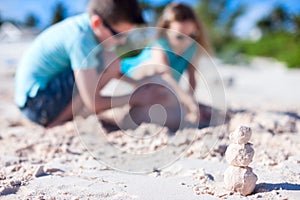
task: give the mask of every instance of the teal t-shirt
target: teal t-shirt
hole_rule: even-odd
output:
[[[172,70],[172,75],[174,79],[178,82],[184,72],[188,67],[195,54],[196,50],[196,45],[197,44],[193,43],[180,55],[179,55],[173,52],[171,47],[167,39],[166,38],[162,38],[155,42],[154,44],[144,48],[140,54],[134,57],[126,58],[121,61],[121,72],[126,75],[130,77],[132,77],[132,73],[135,69],[137,67],[144,62],[150,59],[151,59],[151,51],[153,47],[162,48],[165,52],[170,66]]]
[[[46,87],[49,81],[62,72],[68,69],[85,69],[95,67],[99,67],[101,60],[95,56],[90,56],[86,59],[91,52],[101,51],[101,47],[95,37],[90,25],[89,15],[85,13],[67,19],[50,27],[39,35],[35,40],[29,49],[22,58],[17,69],[15,84],[15,102],[19,107],[23,107],[27,101],[27,97],[35,97],[39,89],[42,89]]]

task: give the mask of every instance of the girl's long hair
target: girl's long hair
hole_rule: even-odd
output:
[[[187,5],[182,3],[171,3],[167,5],[157,23],[157,27],[162,28],[168,29],[170,25],[171,22],[178,21],[176,22],[192,21],[195,23],[197,30],[197,34],[195,39],[208,53],[212,53],[210,44],[209,43],[203,25],[200,20],[196,15],[193,9]]]

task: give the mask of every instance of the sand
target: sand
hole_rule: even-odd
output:
[[[86,118],[77,117],[75,123],[69,122],[64,125],[47,130],[26,121],[13,103],[14,77],[17,62],[30,43],[1,43],[0,65],[0,167],[0,199],[112,199],[116,200],[127,199],[268,199],[297,199],[300,195],[300,113],[299,70],[288,70],[281,64],[265,58],[257,58],[249,65],[230,66],[217,62],[218,70],[224,81],[227,108],[231,110],[231,118],[225,125],[200,129],[188,128],[181,130],[174,134],[162,127],[152,124],[143,124],[135,130],[117,131],[101,135],[101,125],[93,116]],[[257,185],[253,193],[245,197],[228,191],[224,187],[223,179],[225,169],[230,165],[226,162],[224,154],[229,143],[229,133],[241,125],[246,125],[252,128],[251,142],[255,151],[253,161],[250,166],[258,177]],[[197,90],[197,98],[205,102],[206,98],[201,92],[203,88],[201,82]]]

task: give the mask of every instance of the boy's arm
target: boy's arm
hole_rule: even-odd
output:
[[[130,95],[126,95],[117,97],[108,97],[102,96],[100,95],[100,91],[106,84],[110,79],[110,77],[105,76],[106,73],[104,72],[99,75],[97,72],[96,67],[91,69],[79,70],[75,70],[74,72],[76,84],[80,96],[84,104],[89,110],[93,112],[98,113],[107,109],[114,107],[122,106],[128,103],[130,99]]]
[[[100,94],[101,89],[113,78],[119,79],[121,77],[120,70],[120,59],[115,59],[103,72],[99,74],[96,68],[87,69],[83,70],[75,70],[74,73],[76,84],[81,98],[85,106],[91,111],[97,113],[104,111],[104,110],[125,105],[129,103],[132,105],[139,104],[137,105],[143,104],[147,105],[152,103],[153,99],[148,91],[140,91],[133,94],[126,95],[114,97],[104,96]],[[139,85],[141,81],[137,81],[130,78],[128,78],[135,86]],[[151,77],[149,81],[150,83],[153,78]]]
[[[103,68],[105,69],[100,73],[97,70],[97,68],[93,68],[85,69],[74,70],[75,81],[81,98],[85,106],[92,112],[98,113],[110,108],[122,106],[128,103],[130,99],[130,95],[127,95],[115,97],[101,96],[100,92],[105,85],[113,78],[120,78],[121,74],[119,68],[120,62],[116,55],[112,53],[106,52],[105,51],[104,58]]]

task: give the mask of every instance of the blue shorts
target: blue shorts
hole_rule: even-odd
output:
[[[48,83],[47,87],[45,89],[39,90],[36,96],[32,98],[28,96],[25,106],[20,109],[24,115],[32,121],[45,127],[51,123],[64,109],[71,102],[73,94],[73,90],[75,82],[73,71],[69,69],[60,74]]]

